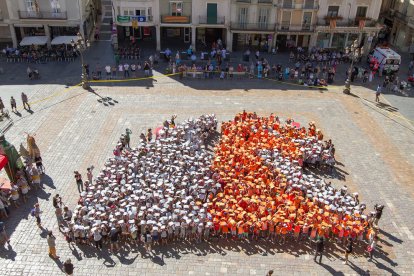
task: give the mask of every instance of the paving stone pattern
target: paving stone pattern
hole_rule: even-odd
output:
[[[407,122],[400,118],[381,115],[383,110],[369,108],[361,98],[368,98],[370,94],[361,88],[360,98],[349,97],[336,92],[321,93],[317,91],[301,90],[286,91],[267,89],[247,89],[209,90],[197,90],[171,79],[161,79],[149,87],[117,86],[98,86],[94,94],[78,88],[55,93],[65,87],[56,85],[25,86],[33,101],[49,96],[53,97],[33,106],[34,113],[30,115],[22,111],[22,118],[14,115],[15,125],[5,134],[8,140],[18,146],[25,138],[24,132],[36,133],[36,139],[43,155],[47,174],[43,179],[44,190],[38,192],[32,191],[28,204],[12,210],[12,217],[6,221],[8,231],[11,235],[12,250],[1,249],[0,254],[0,275],[58,275],[62,273],[58,263],[48,257],[45,234],[36,227],[34,219],[29,215],[32,204],[39,201],[42,211],[43,227],[53,230],[57,237],[57,251],[62,261],[70,257],[74,263],[76,275],[265,275],[269,269],[275,270],[276,274],[313,275],[337,274],[356,275],[365,274],[376,275],[413,275],[414,255],[413,218],[410,214],[414,201],[413,188],[395,174],[409,176],[413,168],[414,134]],[[176,244],[163,248],[155,248],[155,256],[145,256],[141,247],[123,250],[120,254],[110,255],[106,249],[99,253],[95,249],[86,247],[70,247],[58,232],[51,197],[58,192],[70,208],[74,208],[79,195],[73,177],[74,169],[85,173],[87,166],[94,165],[97,171],[111,154],[118,137],[127,127],[133,131],[132,144],[137,144],[139,133],[150,127],[156,127],[173,114],[177,114],[179,120],[207,113],[216,113],[220,121],[230,120],[236,114],[244,109],[255,111],[264,116],[273,112],[284,118],[292,117],[303,124],[313,120],[336,145],[339,164],[332,178],[334,185],[347,184],[352,192],[358,191],[362,200],[370,206],[377,202],[384,203],[386,207],[380,225],[383,230],[379,253],[373,262],[368,262],[366,257],[360,254],[361,248],[351,258],[352,266],[342,265],[343,249],[329,244],[322,265],[314,263],[308,243],[303,244],[289,243],[283,246],[263,242],[243,243],[223,241],[197,244]],[[111,104],[99,102],[100,97],[111,97]],[[10,93],[20,94],[19,87],[10,88]],[[401,163],[405,164],[406,171],[396,171]]]

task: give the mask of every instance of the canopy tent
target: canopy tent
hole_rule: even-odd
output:
[[[47,36],[25,36],[20,43],[20,46],[40,45],[44,45],[47,44],[48,39]]]
[[[3,155],[0,155],[0,170],[4,168],[8,162],[8,160],[7,156]]]
[[[76,42],[79,38],[76,36],[57,36],[59,37],[55,37],[51,42],[52,45],[59,45],[63,44],[70,45],[72,40]]]
[[[11,183],[8,179],[1,177],[0,178],[0,189],[1,191],[10,192],[11,188]]]

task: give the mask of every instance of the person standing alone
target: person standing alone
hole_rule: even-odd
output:
[[[74,175],[78,189],[78,190],[80,194],[83,190],[83,183],[81,174],[77,171],[76,172],[75,170]]]
[[[23,104],[24,109],[29,110],[31,110],[31,108],[28,102],[28,97],[23,91],[21,94],[21,97]]]
[[[316,242],[316,247],[314,260],[316,263],[316,260],[319,254],[319,263],[321,263],[323,253],[324,249],[324,239],[321,237],[320,236]]]
[[[59,259],[60,257],[56,255],[56,238],[53,234],[52,231],[49,231],[48,234],[47,241],[49,248],[49,256],[55,259]]]

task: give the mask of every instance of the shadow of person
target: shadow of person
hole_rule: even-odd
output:
[[[33,110],[29,109],[25,109],[26,111],[27,112],[31,114],[35,113],[34,112]]]
[[[10,244],[9,243],[6,249],[6,247],[2,247],[0,250],[0,258],[7,259],[14,261],[15,261],[15,257],[17,256],[17,253],[15,252]]]
[[[71,247],[71,243],[69,243],[69,249],[70,249],[72,254],[78,261],[82,260],[82,257],[80,253],[79,255],[79,253],[75,246],[72,245]]]
[[[50,257],[56,264],[59,268],[62,272],[63,270],[63,264],[60,259],[61,258],[54,258]]]
[[[13,111],[14,114],[20,117],[22,117],[22,114],[18,111]]]
[[[100,251],[98,254],[98,256],[102,257],[104,260],[103,264],[107,267],[113,267],[117,264],[116,263],[111,257],[111,256],[108,251]]]
[[[320,263],[318,262],[319,265],[325,269],[332,275],[346,275],[343,272],[335,270],[335,269],[328,265],[322,262],[323,263]]]
[[[56,187],[55,187],[53,179],[48,175],[47,174],[43,174],[41,177],[41,184],[44,184],[53,189],[56,189]]]

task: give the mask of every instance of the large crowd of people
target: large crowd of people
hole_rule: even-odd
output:
[[[222,140],[214,147],[214,156],[209,150],[209,138],[218,126],[215,115],[204,115],[197,119],[190,119],[178,125],[174,122],[175,116],[156,130],[154,140],[152,130],[141,134],[139,148],[131,148],[129,144],[130,130],[122,136],[114,151],[114,157],[107,160],[104,167],[94,180],[91,173],[83,184],[79,201],[73,213],[66,209],[64,217],[59,211],[60,227],[68,242],[94,245],[99,249],[106,243],[114,253],[119,249],[120,243],[141,244],[150,252],[153,245],[159,245],[186,240],[193,242],[207,241],[214,237],[257,240],[263,238],[280,244],[290,240],[318,240],[322,238],[345,244],[351,241],[363,245],[373,240],[378,233],[378,217],[376,212],[365,213],[366,205],[360,201],[357,193],[348,193],[347,187],[335,188],[332,184],[309,173],[303,167],[332,167],[335,161],[334,146],[330,140],[324,142],[322,132],[311,122],[308,128],[300,127],[292,118],[284,122],[272,114],[268,117],[260,117],[254,113],[242,112],[232,120],[221,125]]]

